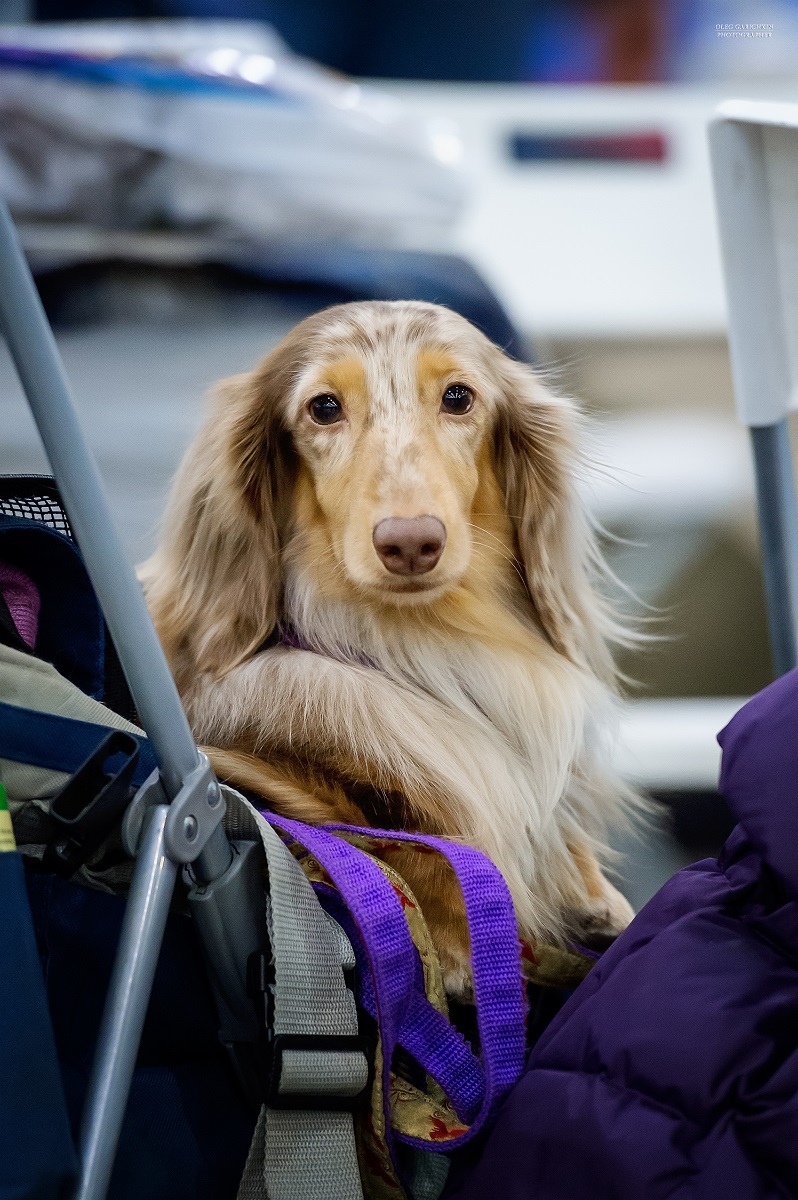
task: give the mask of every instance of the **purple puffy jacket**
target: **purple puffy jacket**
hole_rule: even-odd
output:
[[[724,752],[720,786],[739,823],[718,860],[706,860],[680,872],[656,895],[585,980],[538,1042],[523,1077],[505,1102],[476,1160],[454,1164],[445,1200],[665,1200],[781,1200],[798,1197],[798,671],[793,671],[759,694],[738,713],[719,737]]]

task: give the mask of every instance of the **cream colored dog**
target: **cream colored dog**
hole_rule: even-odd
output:
[[[605,741],[613,719],[614,670],[607,641],[622,634],[593,586],[601,561],[577,491],[579,421],[572,404],[549,393],[530,368],[508,358],[464,319],[435,305],[410,302],[339,305],[305,320],[253,371],[220,384],[209,419],[184,459],[168,506],[161,545],[142,571],[149,603],[197,737],[215,747],[214,764],[227,778],[257,790],[282,813],[313,823],[343,821],[435,833],[476,846],[502,870],[514,897],[521,933],[527,938],[556,940],[619,932],[632,910],[599,870],[609,830],[633,799],[607,765]],[[468,946],[458,890],[440,859],[408,849],[391,858],[421,901],[452,991],[467,990]]]

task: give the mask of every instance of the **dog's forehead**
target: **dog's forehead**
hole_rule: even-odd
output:
[[[456,340],[465,336],[481,336],[467,320],[458,314],[441,306],[416,302],[370,302],[341,306],[330,311],[329,318],[318,327],[321,335],[333,343],[349,341],[366,348],[418,344],[426,338]]]
[[[300,380],[300,386],[346,364],[349,379],[360,373],[374,416],[381,409],[410,401],[427,379],[460,369],[472,374],[484,368],[489,343],[474,327],[456,313],[431,305],[375,305],[352,306],[354,311],[338,310],[327,324],[318,329]]]

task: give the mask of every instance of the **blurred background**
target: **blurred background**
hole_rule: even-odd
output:
[[[331,302],[359,298],[418,298],[450,304],[514,354],[536,362],[557,387],[577,397],[592,415],[596,476],[584,483],[619,578],[656,615],[661,641],[621,662],[633,682],[618,753],[627,775],[664,802],[662,822],[622,847],[624,887],[639,905],[680,865],[719,847],[730,821],[715,788],[719,759],[714,735],[748,696],[771,680],[747,440],[735,419],[725,332],[725,308],[706,141],[706,122],[717,102],[730,97],[798,99],[798,1],[668,0],[456,0],[0,0],[0,190],[13,209],[132,559],[141,560],[151,548],[168,481],[203,414],[203,396],[214,379],[248,368],[301,317]],[[0,473],[48,469],[7,357],[0,350]]]

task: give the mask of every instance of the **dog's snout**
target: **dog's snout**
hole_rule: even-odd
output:
[[[439,519],[430,515],[411,518],[387,517],[374,526],[372,538],[375,549],[386,568],[392,573],[402,575],[421,575],[433,569],[440,559],[446,540],[446,528]]]

